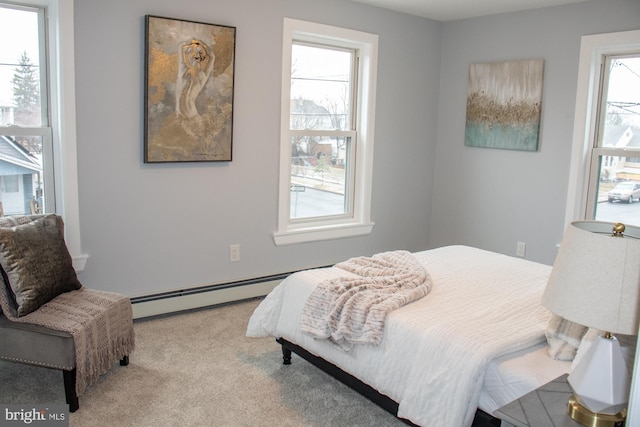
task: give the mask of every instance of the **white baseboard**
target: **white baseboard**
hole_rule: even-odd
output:
[[[155,299],[151,296],[135,298],[132,298],[133,318],[138,319],[152,316],[177,312],[192,309],[215,305],[257,297],[265,296],[281,282],[282,278],[275,279],[256,283],[228,287],[222,286],[217,287],[213,286],[210,290],[191,293],[187,291],[177,292],[169,296]]]

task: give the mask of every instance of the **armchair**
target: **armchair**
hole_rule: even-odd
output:
[[[63,374],[65,397],[71,413],[79,408],[79,396],[117,361],[123,366],[128,364],[130,352],[134,349],[134,336],[131,305],[128,298],[114,293],[93,290],[83,287],[78,280],[64,240],[63,221],[58,215],[40,215],[9,216],[0,218],[0,282],[0,359],[61,370]]]

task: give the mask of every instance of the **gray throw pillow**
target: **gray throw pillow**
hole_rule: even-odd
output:
[[[7,228],[0,227],[0,264],[10,300],[15,305],[17,316],[23,316],[37,309],[42,305],[63,293],[78,289],[82,286],[78,279],[72,264],[72,259],[69,253],[64,240],[64,227],[62,218],[56,215],[46,215],[28,223]]]

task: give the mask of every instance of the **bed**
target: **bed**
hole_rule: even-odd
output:
[[[335,266],[298,272],[287,277],[260,303],[249,320],[246,336],[255,337],[274,336],[282,346],[285,363],[290,363],[291,350],[336,377],[400,418],[421,426],[471,427],[478,409],[487,414],[570,370],[571,363],[551,359],[547,353],[545,333],[551,314],[541,306],[540,301],[551,267],[546,265],[457,244],[412,254],[428,273],[431,285],[426,295],[391,312],[386,316],[383,335],[379,344],[358,344],[346,349],[329,339],[317,339],[302,331],[301,322],[307,301],[318,285],[326,281],[355,275]]]

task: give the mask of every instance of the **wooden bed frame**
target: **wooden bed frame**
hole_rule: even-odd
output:
[[[418,427],[410,421],[397,416],[399,404],[387,396],[382,394],[367,384],[331,363],[309,352],[305,349],[283,338],[276,338],[276,341],[282,346],[283,362],[284,365],[290,365],[293,352],[344,384],[393,415],[406,424]],[[501,422],[500,420],[478,409],[475,415],[473,422],[472,427],[499,427]]]

